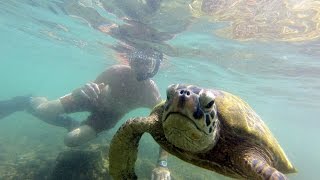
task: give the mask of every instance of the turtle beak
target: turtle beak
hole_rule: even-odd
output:
[[[193,115],[188,113],[193,112],[197,109],[194,104],[195,100],[194,93],[187,89],[178,89],[180,90],[176,90],[175,94],[175,98],[177,98],[175,102],[178,104],[174,105],[175,109],[174,111],[176,111],[184,114],[188,116]]]
[[[191,93],[189,90],[185,89],[181,89],[176,92],[177,94],[178,92],[178,99],[179,97],[178,103],[178,107],[180,108],[184,108],[184,107],[186,103],[186,101],[188,101],[190,97]]]
[[[186,98],[183,94],[182,96],[179,96],[178,104],[178,108],[181,109],[183,109],[185,105],[186,101]]]

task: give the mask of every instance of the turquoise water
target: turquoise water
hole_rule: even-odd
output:
[[[178,47],[178,54],[174,57],[167,56],[158,74],[154,78],[164,98],[166,86],[175,83],[190,83],[205,87],[222,89],[240,96],[250,104],[268,125],[299,172],[288,177],[294,180],[303,179],[314,180],[318,179],[318,170],[320,158],[319,124],[318,120],[320,93],[320,40],[297,42],[259,41],[240,41],[229,39],[214,35],[208,28],[220,28],[221,24],[208,24],[200,28],[195,24],[169,41],[170,45]],[[82,19],[71,17],[61,12],[54,2],[29,1],[0,2],[0,38],[1,58],[0,73],[1,90],[0,99],[5,99],[17,95],[31,94],[42,96],[46,96],[51,99],[59,97],[93,79],[106,68],[117,63],[116,53],[107,46],[116,43],[115,39],[92,28]],[[0,173],[5,178],[14,173],[20,174],[14,170],[17,165],[32,169],[30,164],[36,159],[42,158],[54,160],[58,153],[68,149],[63,144],[64,129],[48,125],[26,113],[20,111],[0,121]],[[169,165],[177,179],[226,179],[218,175],[210,176],[214,173],[197,168],[192,175],[188,174],[194,167],[170,156]],[[147,135],[142,142],[144,147],[151,146],[141,150],[139,157],[143,160],[156,161],[157,146]],[[97,142],[108,143],[117,127],[129,117],[149,114],[147,109],[139,109],[132,112],[122,119],[113,130],[102,134]],[[152,165],[144,165],[139,161],[141,169],[137,170],[144,178],[152,169]],[[56,13],[52,12],[52,7],[56,9]],[[46,172],[45,168],[40,170]]]

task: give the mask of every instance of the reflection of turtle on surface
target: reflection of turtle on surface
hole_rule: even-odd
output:
[[[176,56],[175,49],[165,42],[171,39],[177,34],[185,30],[191,22],[193,17],[191,13],[187,2],[180,0],[170,1],[172,0],[164,0],[160,1],[156,0],[147,0],[143,1],[137,0],[107,0],[101,1],[101,6],[84,6],[75,0],[61,2],[56,4],[61,8],[61,10],[70,16],[78,18],[87,23],[92,27],[111,36],[116,39],[129,45],[135,48],[152,48],[165,54],[171,56]]]
[[[151,48],[164,53],[171,56],[175,56],[175,52],[174,48],[164,41],[172,39],[174,35],[165,32],[161,32],[153,28],[139,22],[127,20],[127,24],[118,25],[114,24],[110,25],[105,25],[99,26],[100,31],[102,31],[108,34],[116,39],[120,40],[121,43],[131,47],[133,49],[138,49]]]
[[[122,19],[123,23],[107,24],[101,24],[99,27],[100,30],[125,43],[135,48],[141,48],[150,47],[170,56],[177,56],[176,49],[165,42],[175,37],[175,35],[184,31],[189,25],[193,19],[188,2],[181,0],[147,0],[143,1],[137,0],[109,0],[107,1],[101,1],[105,10],[116,15],[117,17]]]
[[[222,174],[234,178],[257,179],[276,179],[283,180],[288,178],[282,173],[293,173],[297,171],[290,162],[282,149],[268,128],[260,118],[246,102],[231,94],[219,90],[203,89],[195,86],[173,85],[167,89],[167,101],[156,106],[150,116],[145,118],[137,118],[127,121],[117,132],[113,138],[110,147],[109,155],[110,165],[110,174],[116,179],[136,179],[134,167],[137,156],[138,146],[142,134],[146,132],[150,133],[153,137],[165,150],[183,160],[190,163]]]
[[[320,2],[307,0],[299,1],[295,2],[286,0],[236,0],[238,1],[230,0],[194,0],[191,5],[194,15],[198,17],[207,16],[214,21],[227,21],[231,22],[230,26],[221,29],[216,33],[223,36],[235,39],[243,40],[256,39],[291,41],[303,41],[315,39],[320,37],[320,27],[318,23],[320,16]]]
[[[114,14],[119,18],[126,18],[135,21],[139,22],[146,25],[154,28],[162,32],[165,32],[173,34],[178,33],[185,30],[185,29],[192,20],[193,18],[189,6],[189,2],[184,0],[129,0],[104,0],[100,2],[103,4],[103,8],[107,11]]]

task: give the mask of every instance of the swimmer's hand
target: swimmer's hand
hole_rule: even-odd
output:
[[[153,168],[151,180],[171,180],[171,177],[169,169],[166,167],[159,166],[157,167],[154,169]]]
[[[75,90],[72,94],[75,98],[83,100],[88,101],[93,105],[97,105],[98,103],[98,99],[102,91],[105,87],[105,83],[97,84],[93,82],[88,82],[90,83],[85,84],[82,88]]]

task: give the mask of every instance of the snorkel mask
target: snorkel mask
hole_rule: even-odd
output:
[[[131,53],[129,57],[130,65],[133,70],[136,74],[136,77],[138,81],[142,81],[152,77],[158,72],[160,65],[160,64],[163,59],[163,54],[160,52],[150,48],[146,48],[148,49],[143,49],[135,50]]]

